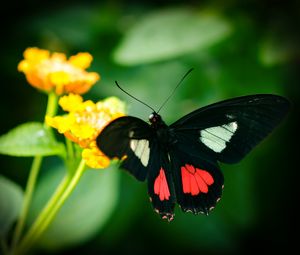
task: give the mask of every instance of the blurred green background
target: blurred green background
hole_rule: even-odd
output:
[[[290,114],[276,130],[239,164],[221,166],[226,180],[222,199],[209,216],[184,214],[177,207],[175,219],[171,224],[161,220],[153,211],[147,195],[147,186],[122,171],[114,169],[86,172],[82,181],[40,242],[42,254],[107,254],[119,251],[128,254],[152,253],[197,254],[244,254],[261,252],[290,251],[297,247],[295,229],[298,219],[296,205],[299,201],[298,190],[299,170],[297,165],[296,122],[299,112],[299,42],[300,6],[299,1],[224,0],[220,1],[143,1],[20,1],[12,0],[6,2],[6,7],[2,6],[2,25],[0,70],[1,74],[1,134],[22,123],[30,121],[42,121],[47,98],[28,85],[23,74],[17,72],[17,64],[23,58],[22,53],[29,46],[64,52],[69,56],[78,52],[89,52],[95,57],[90,70],[100,73],[102,79],[84,98],[96,101],[112,95],[118,96],[127,102],[130,114],[147,120],[150,110],[129,98],[114,85],[115,79],[132,94],[157,109],[170,93],[186,71],[191,68],[195,68],[161,112],[166,122],[171,123],[183,115],[201,106],[231,97],[259,93],[274,93],[288,97],[293,105]],[[50,194],[62,174],[61,161],[54,157],[45,159],[29,221],[32,221],[45,200]],[[16,158],[1,155],[1,174],[24,188],[32,158]]]

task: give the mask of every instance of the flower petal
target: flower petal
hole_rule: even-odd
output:
[[[82,69],[85,69],[89,67],[93,59],[92,55],[91,55],[88,53],[77,53],[79,54],[70,57],[69,59],[69,63],[72,64],[72,65]]]
[[[91,147],[93,148],[84,149],[82,152],[82,157],[85,161],[86,163],[89,167],[97,169],[98,168],[105,168],[109,166],[110,162],[109,158],[108,158],[99,150],[95,147]]]
[[[33,48],[27,48],[24,52],[24,58],[28,60],[29,61],[39,62],[43,60],[48,59],[50,55],[50,52],[47,50],[40,49],[36,47],[31,47]]]
[[[76,111],[83,108],[80,106],[82,106],[83,99],[81,96],[74,94],[69,94],[69,95],[61,97],[59,100],[59,104],[63,109],[65,111],[70,111],[68,112],[75,111]]]

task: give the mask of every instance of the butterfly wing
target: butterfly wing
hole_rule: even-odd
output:
[[[236,163],[246,156],[249,152],[275,128],[286,114],[289,107],[289,102],[281,96],[266,94],[253,95],[240,97],[219,102],[199,109],[185,116],[174,123],[170,126],[171,130],[187,144],[207,153],[210,157],[226,163]]]
[[[200,212],[207,214],[212,210],[222,194],[224,179],[222,174],[218,165],[218,161],[229,163],[234,163],[239,161],[277,125],[286,113],[289,105],[286,99],[279,96],[271,95],[251,95],[232,99],[224,101],[201,108],[183,117],[170,126],[170,131],[176,139],[176,143],[170,148],[170,161],[172,170],[177,202],[183,211],[190,211],[196,214]]]
[[[106,126],[97,138],[96,141],[98,148],[107,156],[112,159],[115,158],[124,159],[121,164],[121,167],[127,170],[139,180],[144,181],[148,173],[149,166],[150,152],[154,142],[152,130],[148,124],[139,118],[129,116],[125,116],[114,120]]]
[[[176,199],[181,208],[185,212],[191,212],[195,214],[202,213],[207,214],[214,208],[216,204],[221,198],[224,180],[223,175],[216,161],[215,162],[200,151],[197,151],[198,155],[189,148],[182,145],[182,141],[178,141],[177,145],[170,150],[170,158],[176,194]]]
[[[174,185],[173,175],[171,171],[171,166],[169,163],[167,155],[167,151],[156,143],[153,147],[154,152],[151,158],[149,165],[149,171],[147,180],[149,197],[155,211],[164,219],[171,221],[174,216],[174,210],[176,199]]]

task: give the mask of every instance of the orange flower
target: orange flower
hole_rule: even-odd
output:
[[[22,72],[26,75],[27,80],[32,86],[44,91],[49,92],[54,91],[58,95],[66,93],[71,93],[82,94],[87,92],[101,77],[95,72],[88,72],[84,70],[89,67],[93,57],[88,53],[79,53],[76,55],[71,57],[67,60],[65,54],[56,52],[51,55],[49,51],[37,48],[27,48],[24,53],[24,60],[21,61],[18,66],[18,70]]]
[[[64,110],[69,112],[67,115],[51,117],[46,116],[46,123],[52,127],[56,128],[59,132],[64,134],[69,139],[78,144],[83,148],[82,155],[83,159],[85,160],[87,165],[93,168],[103,168],[108,167],[110,160],[97,148],[95,140],[104,127],[111,121],[121,116],[124,116],[125,104],[115,97],[110,97],[102,101],[95,103],[90,100],[86,101],[83,101],[82,96],[71,94],[70,95],[61,97],[59,103]]]

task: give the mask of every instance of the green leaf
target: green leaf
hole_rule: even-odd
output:
[[[0,153],[3,154],[13,156],[34,156],[38,155],[42,156],[57,155],[62,155],[64,152],[64,145],[57,142],[49,129],[45,128],[42,123],[34,122],[23,124],[11,130],[6,134],[2,135],[0,138]]]
[[[228,36],[232,30],[230,24],[220,16],[207,12],[197,13],[188,9],[167,9],[169,10],[157,11],[147,16],[138,22],[129,30],[124,39],[114,53],[114,59],[117,63],[127,65],[134,65],[148,63],[156,61],[166,60],[209,47],[219,42]]]
[[[104,170],[86,170],[74,191],[58,213],[46,232],[43,235],[40,240],[40,245],[52,249],[58,249],[63,247],[81,243],[92,237],[98,231],[102,228],[111,215],[117,203],[119,188],[119,171],[112,167]],[[41,181],[36,190],[36,196],[33,201],[32,208],[30,215],[30,221],[34,220],[38,213],[44,205],[62,178],[64,172],[63,168],[51,169],[45,177]]]
[[[16,220],[21,210],[22,203],[23,199],[23,192],[20,186],[2,176],[0,176],[0,236],[3,237],[8,231],[13,222]]]

